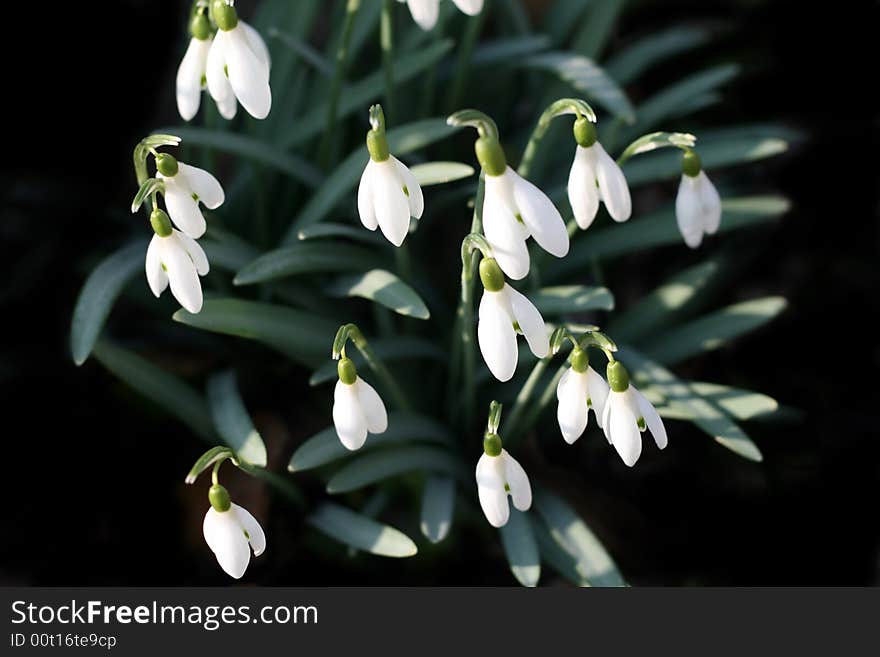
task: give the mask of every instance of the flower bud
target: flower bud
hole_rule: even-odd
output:
[[[586,372],[589,366],[589,357],[586,350],[579,348],[575,348],[572,352],[570,359],[571,367],[572,370],[578,373]]]
[[[340,359],[337,367],[338,377],[341,382],[347,385],[353,385],[357,379],[357,371],[354,363],[351,359],[344,357]]]
[[[167,177],[171,177],[176,176],[179,170],[179,166],[177,161],[174,157],[167,153],[160,153],[155,157],[155,161],[158,172]]]
[[[573,132],[576,141],[582,148],[587,148],[593,145],[597,140],[596,128],[593,123],[583,116],[574,121]]]
[[[237,11],[231,6],[226,4],[225,0],[213,0],[211,8],[212,14],[219,29],[225,31],[229,31],[235,28],[238,23]]]
[[[493,176],[498,176],[502,174],[506,171],[507,165],[503,150],[497,138],[491,137],[479,137],[475,143],[475,152],[478,160],[486,175]]]
[[[612,391],[617,392],[623,392],[627,390],[629,386],[629,375],[626,369],[620,361],[613,361],[608,364],[606,372],[608,382]]]
[[[496,457],[500,455],[502,451],[502,443],[501,439],[497,434],[491,433],[487,433],[484,437],[483,445],[484,453],[489,456]]]
[[[172,224],[166,212],[159,208],[154,208],[151,214],[150,219],[151,226],[156,234],[161,237],[169,237],[172,233]]]
[[[219,484],[211,485],[208,495],[211,506],[218,512],[225,512],[229,510],[231,506],[231,501],[230,496],[226,488]]]
[[[193,16],[190,23],[189,30],[192,37],[201,41],[204,41],[210,38],[211,34],[211,26],[210,21],[204,11],[197,11]]]
[[[700,156],[693,149],[687,149],[684,153],[682,161],[682,172],[689,177],[697,177],[702,169]]]
[[[505,282],[504,276],[499,266],[494,258],[485,258],[480,262],[479,269],[479,273],[482,284],[486,291],[493,292],[498,292],[504,288]]]

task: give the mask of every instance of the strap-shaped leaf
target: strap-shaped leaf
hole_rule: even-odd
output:
[[[337,242],[309,242],[296,243],[267,252],[242,268],[235,277],[234,284],[240,286],[267,282],[297,275],[336,272],[362,272],[384,265],[387,259],[375,249],[368,249],[362,246]]]
[[[267,460],[266,448],[261,436],[254,426],[238,390],[234,371],[229,370],[216,374],[210,378],[207,385],[207,397],[211,413],[217,432],[228,446],[232,448],[238,457],[256,466],[265,467]]]
[[[439,472],[464,477],[464,470],[462,464],[448,449],[424,446],[400,446],[367,453],[354,459],[342,467],[328,482],[326,488],[328,493],[335,494],[350,492],[401,474],[417,471]]]
[[[328,238],[340,237],[354,240],[366,243],[373,246],[378,245],[384,245],[385,239],[380,233],[369,230],[360,225],[353,225],[328,222],[323,222],[306,227],[300,230],[297,236],[299,240],[325,239]]]
[[[433,342],[417,336],[398,335],[390,337],[371,340],[370,344],[378,359],[386,363],[390,362],[407,360],[426,359],[441,363],[445,363],[447,359],[447,353]],[[331,381],[335,381],[337,377],[337,362],[327,358],[313,373],[309,380],[310,386],[316,386]],[[352,359],[359,371],[368,366],[358,350],[347,355]]]
[[[260,254],[258,249],[230,232],[224,231],[212,226],[208,228],[205,238],[199,242],[205,251],[212,268],[220,269],[226,271],[236,272],[249,263],[256,259]]]
[[[307,521],[311,525],[328,536],[351,547],[381,556],[400,558],[414,556],[418,551],[414,542],[401,531],[362,515],[336,504],[325,502],[320,505]]]
[[[422,187],[448,183],[470,177],[474,174],[474,169],[469,165],[463,163],[450,161],[438,161],[411,166],[410,170],[418,183]]]
[[[541,288],[535,293],[529,294],[530,299],[544,317],[583,312],[589,310],[614,310],[614,297],[610,290],[604,287],[598,287],[574,285]]]
[[[543,565],[548,565],[559,574],[575,585],[581,587],[587,587],[591,586],[579,568],[578,559],[560,546],[551,535],[542,522],[533,522],[532,527],[539,549]]]
[[[779,408],[779,403],[773,398],[762,393],[740,389],[716,383],[700,382],[687,382],[691,389],[700,396],[718,406],[733,418],[745,421],[760,418],[776,412]]]
[[[137,241],[118,250],[102,261],[92,272],[87,279],[77,300],[72,319],[70,339],[71,351],[74,362],[79,365],[85,362],[91,352],[115,301],[125,286],[143,266],[143,259],[147,246],[146,241]]]
[[[433,543],[438,543],[444,540],[448,534],[452,525],[456,490],[454,478],[442,475],[428,475],[425,480],[422,496],[420,528],[424,536]]]
[[[651,33],[611,56],[605,63],[606,72],[621,85],[627,85],[649,69],[676,55],[689,51],[707,42],[710,36],[709,30],[698,26],[676,26],[663,31]]]
[[[485,66],[491,64],[505,65],[516,61],[520,58],[546,49],[551,41],[544,35],[529,35],[520,37],[504,38],[486,41],[476,48],[470,62],[470,67]]]
[[[536,586],[540,577],[541,570],[540,555],[536,539],[532,529],[531,522],[528,514],[511,507],[509,519],[507,523],[499,529],[502,545],[513,575],[521,585],[528,587]]]
[[[584,19],[579,23],[580,28],[575,34],[572,41],[572,49],[589,57],[598,58],[609,39],[619,16],[627,0],[603,0],[599,2],[590,2]]]
[[[328,287],[328,291],[332,296],[345,297],[359,297],[375,302],[401,315],[426,320],[430,318],[430,313],[424,302],[414,290],[395,275],[388,271],[380,269],[373,269],[365,273],[341,278]]]

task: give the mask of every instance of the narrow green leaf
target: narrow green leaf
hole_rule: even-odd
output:
[[[370,341],[371,346],[376,354],[377,358],[386,363],[397,361],[423,359],[429,359],[441,364],[446,362],[448,354],[434,343],[418,336],[398,335],[386,338],[378,338]],[[337,379],[337,362],[328,359],[311,375],[309,383],[312,387]],[[355,363],[359,371],[368,367],[360,353],[355,352],[348,355]]]
[[[428,475],[425,480],[422,499],[420,528],[424,536],[430,541],[435,544],[444,540],[448,534],[452,525],[455,499],[455,479],[450,477],[441,475]]]
[[[473,167],[464,163],[447,161],[438,161],[411,166],[410,170],[413,175],[421,187],[443,184],[463,179],[471,176],[475,173]]]
[[[549,3],[542,27],[544,32],[551,36],[554,44],[560,45],[571,33],[575,26],[581,23],[582,16],[593,0],[570,0],[566,2],[555,2]]]
[[[102,261],[92,272],[87,279],[79,295],[72,317],[70,340],[72,357],[76,365],[82,365],[90,354],[113,305],[124,287],[143,267],[143,258],[147,248],[147,241],[137,241],[118,250]]]
[[[543,563],[550,566],[554,570],[573,584],[580,587],[589,587],[590,583],[579,569],[577,559],[558,544],[541,522],[532,522],[532,529],[535,536]]]
[[[710,36],[709,30],[694,26],[676,26],[666,30],[649,34],[616,53],[605,62],[605,71],[621,85],[627,85],[635,80],[644,72],[670,58],[693,49],[707,42]]]
[[[153,402],[164,411],[180,420],[206,441],[212,442],[216,440],[211,417],[204,399],[187,384],[172,374],[156,366],[135,353],[104,340],[99,340],[94,347],[95,357],[112,373],[123,382]]]
[[[393,274],[385,270],[374,269],[362,274],[342,277],[328,287],[328,292],[331,296],[346,297],[358,297],[373,301],[401,315],[426,320],[430,318],[430,313],[426,305],[415,291]]]
[[[349,546],[381,556],[401,558],[414,556],[418,551],[414,542],[399,530],[366,517],[339,505],[325,502],[321,504],[307,520],[309,524],[328,536]]]
[[[300,230],[297,235],[298,239],[302,241],[314,239],[322,239],[340,237],[358,241],[366,243],[372,246],[380,245],[384,245],[385,239],[379,232],[371,231],[360,225],[356,226],[347,224],[342,224],[327,222],[322,222],[307,227]]]
[[[205,251],[212,268],[235,272],[258,257],[260,253],[256,248],[232,233],[211,226],[200,243]]]
[[[336,242],[309,242],[296,243],[267,252],[242,268],[235,277],[234,284],[240,286],[256,284],[304,274],[366,271],[382,265],[385,261],[384,253],[351,244]]]
[[[509,520],[499,531],[505,554],[513,575],[522,586],[533,587],[537,585],[541,573],[540,556],[536,539],[531,526],[531,522],[527,514],[511,506]]]
[[[491,64],[508,64],[515,61],[524,56],[536,53],[547,48],[551,41],[544,35],[530,35],[518,37],[503,38],[487,41],[475,49],[470,62],[471,67],[484,66]]]
[[[308,64],[322,75],[328,78],[332,78],[335,70],[333,64],[319,52],[302,39],[279,30],[275,27],[270,27],[267,33],[269,37],[276,40],[296,54],[299,59]]]
[[[544,317],[551,316],[576,313],[591,310],[613,310],[615,302],[612,292],[604,287],[598,287],[574,285],[543,288],[528,296]]]
[[[207,397],[211,413],[217,432],[227,445],[233,449],[238,457],[256,466],[265,467],[267,460],[266,449],[261,436],[254,426],[238,390],[234,371],[229,370],[216,374],[210,378],[207,385]]]
[[[585,18],[580,24],[580,29],[575,33],[572,43],[572,49],[594,59],[599,57],[610,37],[619,16],[624,7],[626,0],[603,0],[599,2],[590,2]]]
[[[646,356],[661,363],[671,365],[682,361],[694,355],[719,348],[730,341],[767,323],[786,308],[787,302],[783,297],[766,297],[736,304],[679,326],[666,328],[663,332],[642,344],[641,349]]]
[[[448,430],[429,418],[415,414],[398,412],[389,414],[388,428],[383,433],[368,436],[367,442],[358,453],[383,445],[422,441],[440,443],[448,443],[452,440]],[[311,437],[301,444],[291,457],[288,467],[289,472],[298,472],[319,467],[354,454],[344,447],[338,437],[334,427],[330,426]]]
[[[613,560],[601,543],[585,523],[563,499],[542,488],[537,488],[534,494],[534,506],[543,520],[552,537],[559,547],[576,559],[578,571],[589,584],[595,586],[623,586],[627,585]]]
[[[350,492],[401,474],[423,470],[463,476],[463,468],[461,463],[448,449],[424,446],[400,446],[369,452],[342,466],[328,482],[326,487],[327,493],[336,494]]]
[[[732,417],[743,421],[755,419],[773,413],[779,409],[779,403],[773,398],[761,393],[730,387],[722,384],[703,382],[689,382],[688,384],[695,393],[719,407]]]
[[[335,323],[309,313],[282,306],[230,298],[210,298],[205,300],[201,312],[194,315],[182,309],[173,314],[174,320],[203,330],[255,340],[275,349],[296,362],[313,367],[326,358],[329,344],[337,328]]]

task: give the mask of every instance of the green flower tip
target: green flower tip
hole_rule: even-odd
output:
[[[572,370],[578,373],[582,373],[587,371],[589,364],[589,358],[586,350],[579,348],[575,348],[571,355],[570,361]]]
[[[573,133],[576,141],[582,148],[588,148],[597,142],[597,135],[595,125],[585,117],[580,117],[574,122]]]
[[[629,386],[629,375],[626,369],[620,361],[613,361],[608,364],[606,372],[609,385],[612,391],[617,392],[623,392],[627,390]]]
[[[475,143],[475,150],[476,156],[481,166],[487,175],[492,176],[500,176],[506,171],[507,165],[505,155],[498,139],[490,136],[478,138]]]
[[[155,159],[157,169],[163,176],[170,177],[177,175],[179,168],[178,162],[174,157],[167,153],[159,153]]]
[[[211,506],[218,512],[227,512],[231,507],[231,498],[226,488],[218,484],[210,486],[208,496]]]
[[[203,10],[199,10],[194,15],[190,23],[190,33],[192,37],[201,41],[204,41],[210,38],[211,34],[211,24],[206,14]]]
[[[390,156],[390,152],[385,134],[384,129],[371,129],[367,134],[366,143],[371,159],[376,162],[384,162],[388,160]]]
[[[502,443],[501,439],[497,434],[491,433],[487,433],[484,438],[483,443],[483,449],[485,454],[492,457],[496,457],[500,455],[502,450]]]
[[[159,208],[155,208],[152,212],[150,218],[151,225],[155,233],[161,237],[169,237],[172,233],[172,224],[166,212]]]
[[[225,31],[229,31],[235,28],[238,23],[238,19],[236,10],[225,2],[225,0],[213,0],[211,7],[212,14],[219,29]]]
[[[346,385],[353,385],[357,379],[357,371],[354,363],[350,358],[344,357],[339,360],[337,368],[339,380]]]
[[[485,258],[480,263],[479,270],[480,279],[485,290],[491,292],[499,292],[504,288],[505,282],[504,276],[499,266],[494,258]]]
[[[686,149],[682,159],[682,172],[689,177],[694,177],[698,176],[702,168],[700,156],[693,149]]]

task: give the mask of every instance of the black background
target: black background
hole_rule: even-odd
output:
[[[742,283],[744,289],[788,296],[790,309],[766,330],[708,358],[722,382],[726,373],[748,372],[748,384],[806,412],[802,425],[762,425],[751,432],[767,458],[762,466],[747,464],[696,439],[675,447],[669,461],[647,460],[639,477],[628,481],[611,457],[589,461],[581,478],[560,481],[590,500],[587,517],[634,584],[877,584],[880,580],[878,498],[880,487],[877,393],[877,200],[875,74],[876,4],[867,2],[811,3],[782,1],[641,3],[619,27],[622,34],[693,16],[719,18],[738,26],[723,45],[748,71],[728,95],[729,107],[744,108],[754,119],[782,119],[802,128],[809,140],[774,165],[773,177],[795,206],[777,230],[764,234]],[[0,544],[0,584],[168,584],[227,583],[199,535],[204,493],[183,487],[182,475],[203,446],[173,421],[146,411],[132,424],[129,393],[93,361],[75,369],[69,357],[67,335],[71,310],[90,263],[86,257],[109,252],[126,232],[106,208],[126,208],[131,198],[131,145],[156,126],[175,122],[172,78],[181,53],[177,16],[167,3],[128,0],[85,7],[68,3],[17,7],[22,15],[7,17],[6,63],[4,94],[0,303],[3,333],[0,369],[3,529]],[[512,584],[501,558],[485,563],[481,536],[465,532],[452,546],[415,564],[372,559],[359,566],[285,544],[284,536],[306,532],[296,512],[275,512],[268,530],[275,539],[268,554],[249,571],[247,582],[286,584]],[[277,408],[299,393],[295,382],[269,400]],[[155,460],[149,452],[166,443],[180,446]],[[547,468],[565,460],[550,450]],[[265,512],[265,493],[250,502]]]

